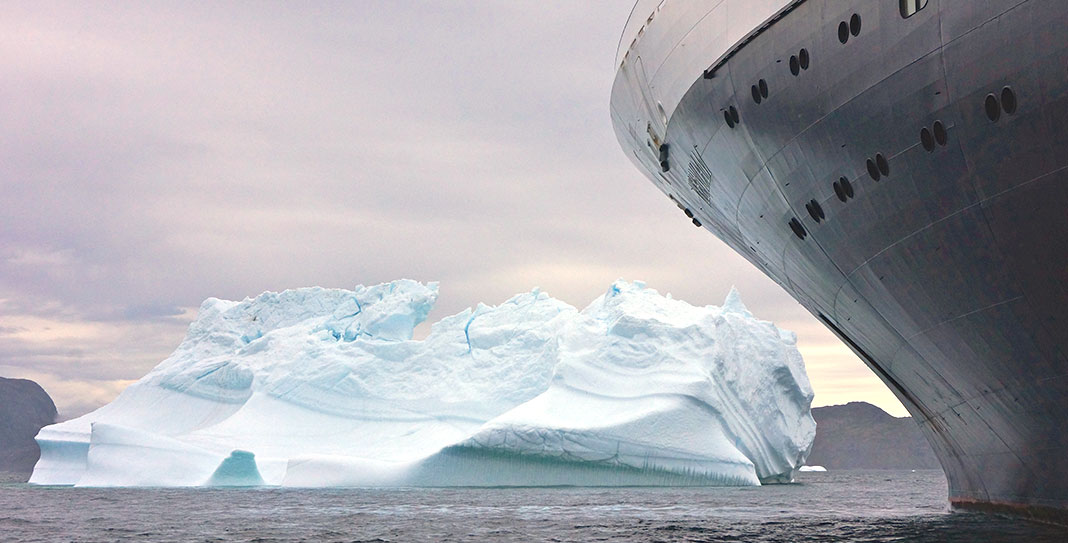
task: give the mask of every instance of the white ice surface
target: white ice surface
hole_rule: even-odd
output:
[[[350,291],[311,288],[269,293],[239,302],[208,299],[176,352],[106,406],[80,418],[44,428],[37,437],[43,451],[31,483],[94,486],[326,486],[616,484],[753,484],[790,479],[806,457],[815,430],[809,408],[812,396],[793,335],[752,317],[733,290],[723,307],[697,307],[662,296],[638,283],[618,282],[582,312],[535,289],[495,307],[481,305],[437,322],[425,340],[411,341],[413,328],[426,318],[437,296],[437,285],[404,280]]]

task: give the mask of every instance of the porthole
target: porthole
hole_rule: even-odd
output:
[[[802,48],[800,51],[798,57],[801,70],[807,70],[810,65],[810,55],[806,48]]]
[[[880,170],[874,160],[868,159],[866,163],[868,173],[871,178],[875,181],[879,181],[881,176]]]
[[[844,203],[848,199],[839,181],[833,182],[833,188],[836,195],[839,200]]]
[[[850,182],[847,178],[843,177],[839,180],[843,190],[847,197],[851,199],[855,196],[854,190]]]
[[[728,111],[729,111],[731,119],[733,120],[736,125],[740,123],[740,116],[738,111],[735,106],[730,106]]]
[[[791,74],[795,76],[798,76],[800,72],[800,65],[799,60],[797,56],[791,56],[789,60],[789,66]]]
[[[861,31],[861,27],[862,23],[861,18],[858,14],[853,14],[850,20],[849,25],[849,29],[852,36],[855,37],[859,35]]]
[[[691,210],[687,208],[688,209],[684,209],[684,214],[689,218],[694,218],[694,215]]]
[[[993,94],[988,94],[985,100],[984,106],[987,117],[992,121],[996,122],[1000,119],[1001,109],[997,97]]]
[[[948,134],[946,129],[944,125],[941,121],[935,121],[933,128],[934,138],[937,144],[941,146],[946,146],[948,139]]]
[[[928,128],[925,127],[921,129],[920,136],[921,143],[924,149],[928,152],[933,152],[935,148],[935,139],[932,133]]]
[[[888,177],[890,174],[890,169],[889,164],[886,158],[880,154],[876,154],[876,164],[882,176]]]
[[[839,24],[838,31],[838,38],[840,43],[844,44],[848,41],[850,33],[849,27],[848,23],[843,21]]]
[[[924,149],[929,152],[934,152],[936,145],[946,147],[948,140],[948,134],[944,124],[940,121],[936,121],[933,125],[933,130],[926,128],[921,129],[920,136],[921,143]]]
[[[735,122],[732,117],[729,110],[724,110],[724,117],[725,121],[728,126],[728,127],[733,129],[735,126]]]
[[[900,0],[900,12],[902,17],[906,18],[910,17],[920,10],[924,9],[928,5],[928,0]]]
[[[1002,89],[1001,98],[1001,106],[1005,113],[1012,115],[1017,111],[1017,101],[1015,93],[1009,86]]]
[[[801,224],[796,217],[791,219],[788,223],[791,229],[794,233],[799,239],[804,240],[807,235],[807,232]]]
[[[762,100],[762,97],[758,88],[756,84],[751,87],[753,101],[757,104],[760,104]]]
[[[806,204],[806,208],[809,212],[813,219],[818,223],[825,219],[825,214],[820,204],[815,199],[811,199],[809,203]]]
[[[697,219],[695,217],[692,221],[692,222],[696,227],[700,228],[702,225],[702,223]]]
[[[760,79],[758,82],[758,87],[760,95],[764,98],[768,98],[769,92],[768,85],[764,79]]]

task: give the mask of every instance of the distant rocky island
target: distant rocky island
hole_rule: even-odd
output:
[[[823,466],[830,470],[867,469],[941,469],[938,461],[914,420],[909,417],[898,418],[892,416],[875,406],[864,402],[851,402],[845,405],[823,407],[811,409],[817,424],[817,429],[811,453],[806,464],[812,466]]]
[[[0,482],[23,482],[28,479],[41,452],[34,438],[42,427],[55,422],[57,410],[52,400],[42,387],[33,381],[21,379],[9,379],[0,377]]]

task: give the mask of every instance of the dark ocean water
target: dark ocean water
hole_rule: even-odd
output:
[[[1067,542],[1068,530],[1004,517],[951,512],[946,505],[946,483],[940,471],[870,471],[803,474],[798,484],[752,488],[631,488],[308,490],[268,489],[82,489],[0,485],[0,542],[252,542],[569,541],[816,542],[839,541],[882,542]]]

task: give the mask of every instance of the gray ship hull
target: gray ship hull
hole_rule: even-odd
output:
[[[635,71],[624,61],[613,90],[613,119],[624,150],[695,223],[709,229],[781,285],[850,346],[893,391],[919,423],[948,475],[950,500],[955,506],[1000,509],[1063,522],[1068,516],[1068,144],[1068,3],[1063,0],[933,0],[907,18],[898,0],[809,0],[790,3],[722,55],[700,59],[702,71],[668,112],[661,105],[662,129],[650,120],[646,132],[637,130]]]

